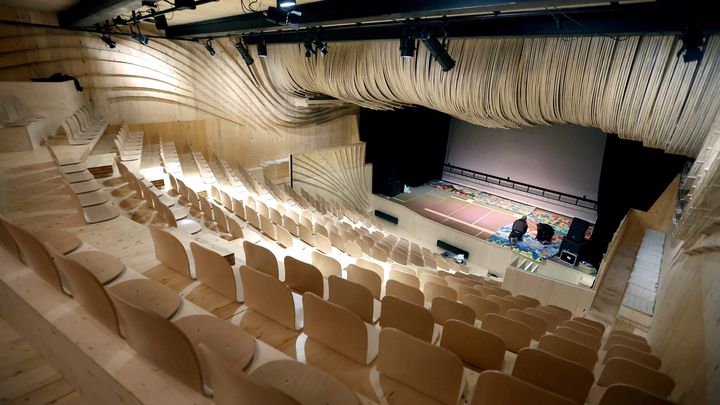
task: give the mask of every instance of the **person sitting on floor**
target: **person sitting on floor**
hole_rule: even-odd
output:
[[[542,223],[537,225],[537,234],[536,239],[544,245],[551,243],[554,235],[554,228],[550,225]]]
[[[523,216],[512,224],[512,229],[509,235],[510,242],[512,246],[516,246],[518,240],[522,241],[524,235],[527,231],[528,226],[527,223],[527,216]]]

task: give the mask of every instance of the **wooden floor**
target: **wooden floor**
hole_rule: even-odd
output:
[[[79,392],[70,384],[2,318],[0,318],[0,404],[80,404],[84,403]]]

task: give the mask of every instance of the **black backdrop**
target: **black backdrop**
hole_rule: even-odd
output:
[[[403,184],[413,187],[421,185],[431,180],[441,179],[445,157],[451,116],[440,112],[422,107],[410,107],[391,111],[381,111],[361,109],[359,117],[359,128],[360,140],[366,142],[366,163],[373,163],[373,193],[391,196],[402,191]]]
[[[588,261],[597,267],[614,233],[623,218],[631,208],[645,211],[649,209],[683,167],[688,158],[677,155],[666,154],[662,150],[644,147],[640,142],[619,139],[616,135],[608,135],[606,142],[598,193],[598,218],[589,242],[582,251],[581,258]]]

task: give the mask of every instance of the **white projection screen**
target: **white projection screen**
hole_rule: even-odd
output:
[[[445,163],[460,167],[516,181],[597,201],[600,176],[606,139],[606,134],[599,129],[570,125],[547,126],[509,130],[487,128],[471,124],[454,118],[451,122]]]

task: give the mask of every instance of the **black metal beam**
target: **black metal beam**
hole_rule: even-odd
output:
[[[115,17],[122,14],[129,14],[135,9],[141,7],[141,0],[82,0],[69,8],[58,13],[58,21],[60,26],[69,27],[87,27],[106,20],[111,20]]]
[[[435,16],[479,13],[527,8],[573,4],[574,5],[591,4],[592,0],[553,1],[543,0],[377,0],[326,0],[296,6],[292,9],[301,13],[297,20],[300,27],[337,24],[347,24],[370,21],[416,18]],[[166,33],[169,37],[190,36],[198,37],[264,30],[277,25],[268,21],[261,12],[256,12],[169,27]]]

